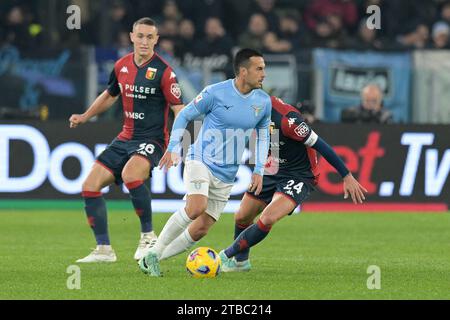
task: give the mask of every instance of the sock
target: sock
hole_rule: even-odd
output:
[[[194,241],[191,236],[188,229],[187,229],[181,234],[166,247],[163,252],[159,260],[163,260],[179,254],[187,250],[193,246],[198,242]]]
[[[151,197],[149,189],[145,186],[143,181],[141,180],[128,183],[126,183],[126,187],[127,187],[130,193],[130,197],[132,201],[136,213],[140,220],[142,233],[147,233],[153,231],[152,222],[152,218]]]
[[[83,191],[82,193],[85,203],[85,210],[89,224],[92,229],[96,239],[97,245],[110,245],[110,242],[108,233],[107,220],[106,205],[101,192],[95,192]]]
[[[166,247],[186,229],[192,221],[187,215],[183,207],[177,211],[169,218],[160,234],[153,250],[157,255],[159,259]]]
[[[233,244],[225,250],[226,256],[230,258],[234,256],[238,253],[246,249],[255,245],[263,240],[268,234],[271,228],[272,227],[265,226],[259,219],[257,223],[253,224],[242,232],[240,234],[235,240]]]
[[[235,255],[236,262],[237,261],[243,261],[248,260],[249,256],[250,248],[248,248],[241,251]],[[247,225],[235,223],[235,227],[234,238],[235,239],[248,227],[252,224],[249,224]]]

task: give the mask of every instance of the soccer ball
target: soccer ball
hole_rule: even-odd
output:
[[[208,247],[199,247],[194,250],[188,255],[186,263],[186,267],[189,274],[195,278],[213,278],[217,276],[220,272],[221,266],[221,260],[216,251]]]

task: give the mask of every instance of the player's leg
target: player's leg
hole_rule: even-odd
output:
[[[159,260],[167,246],[185,231],[189,225],[191,223],[206,210],[208,202],[209,184],[209,170],[204,164],[198,161],[190,160],[186,162],[184,172],[184,182],[187,190],[186,203],[185,207],[179,209],[169,218],[162,230],[154,247],[149,252],[147,256],[141,260],[139,264],[142,271],[153,276],[160,276],[159,265]]]
[[[310,184],[305,182],[300,179],[292,178],[280,178],[275,176],[268,179],[275,183],[275,191],[273,194],[272,200],[269,204],[263,211],[258,221],[243,231],[231,246],[224,250],[221,254],[225,261],[245,249],[255,245],[263,240],[268,234],[273,225],[282,218],[292,213],[294,209],[306,199],[314,188]]]
[[[211,197],[219,198],[220,200],[208,198],[207,206],[203,213],[198,216],[188,227],[184,232],[168,245],[162,254],[161,259],[165,259],[171,256],[178,254],[187,250],[207,234],[212,225],[219,220],[221,214],[226,205],[229,194],[231,190],[231,185],[230,185],[213,180],[209,195]]]
[[[144,183],[148,178],[151,170],[151,163],[149,159],[140,155],[133,155],[127,162],[122,171],[122,179],[129,191],[129,194],[135,210],[136,214],[139,218],[141,226],[141,235],[138,247],[134,255],[134,259],[138,260],[145,256],[154,245],[157,239],[156,235],[153,231],[152,218],[151,195],[150,191]]]
[[[88,222],[92,229],[96,239],[97,247],[91,254],[84,258],[76,261],[79,262],[94,262],[105,261],[109,262],[116,261],[116,256],[110,245],[110,241],[108,233],[107,219],[107,215],[105,202],[101,192],[102,188],[111,184],[114,182],[115,178],[113,174],[109,169],[97,162],[93,166],[82,186],[82,194],[85,204],[85,211],[87,216]]]
[[[169,218],[162,230],[155,246],[152,251],[156,253],[159,258],[167,246],[175,239],[187,229],[190,224],[206,210],[208,200],[207,196],[195,194],[186,196],[186,203],[185,207],[178,210]]]
[[[188,247],[194,240],[188,237],[186,233],[188,226],[198,217],[204,212],[207,205],[208,200],[207,196],[195,194],[196,195],[188,195],[186,201],[186,206],[176,211],[168,220],[164,226],[153,248],[149,250],[148,254],[139,260],[139,267],[143,272],[152,276],[161,276],[159,262],[162,258],[164,252],[169,248],[166,258],[170,255],[172,256],[184,250],[179,247],[184,246]]]
[[[152,251],[156,253],[159,258],[166,247],[175,239],[198,217],[206,210],[208,202],[209,184],[209,170],[203,163],[198,161],[189,160],[185,162],[184,175],[184,183],[187,191],[185,207],[179,209],[169,218],[162,231],[155,246]]]
[[[235,221],[234,240],[248,227],[253,224],[254,219],[262,212],[267,205],[264,201],[248,193],[245,193],[241,202],[238,210],[235,214]],[[235,257],[236,261],[240,262],[248,260],[249,256],[250,248],[248,248],[238,253]]]
[[[192,222],[187,229],[166,247],[161,256],[159,260],[163,260],[179,254],[189,249],[195,245],[198,241],[206,235],[211,227],[216,221],[216,220],[206,213],[203,213]]]
[[[254,219],[261,213],[267,205],[263,200],[249,193],[245,193],[241,202],[238,210],[235,214],[235,221],[234,240],[236,240],[243,231],[253,224]],[[236,254],[233,259],[229,259],[225,254],[223,250],[219,252],[222,262],[222,272],[235,272],[250,271],[251,267],[250,260],[249,261],[250,247],[244,249]]]
[[[233,257],[238,253],[261,242],[268,234],[275,223],[283,217],[291,213],[297,205],[295,201],[289,199],[284,195],[276,192],[271,202],[263,211],[258,221],[247,228],[239,235],[231,246],[224,250],[225,255],[229,258]]]

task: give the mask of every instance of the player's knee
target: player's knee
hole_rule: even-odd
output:
[[[84,181],[82,185],[82,191],[100,192],[101,187],[99,184],[94,182],[94,181],[88,179]]]
[[[246,216],[240,211],[238,211],[235,215],[235,223],[241,225],[247,225],[252,223],[252,219],[251,218]]]
[[[185,209],[186,213],[190,219],[194,219],[198,217],[204,212],[206,211],[207,207],[207,203],[204,203],[200,201],[200,202],[193,203],[191,202],[187,203]]]
[[[274,225],[278,220],[276,218],[269,214],[265,214],[263,213],[260,218],[260,221],[266,226],[270,227]]]
[[[138,180],[143,180],[136,175],[132,173],[127,171],[123,171],[121,174],[122,179],[124,183],[129,183],[134,182]]]

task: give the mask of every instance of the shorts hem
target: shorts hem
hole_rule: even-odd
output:
[[[267,206],[269,203],[259,198],[253,194],[248,192],[247,190],[245,193],[246,194],[251,198],[257,201],[262,203],[263,204]]]
[[[115,174],[111,168],[110,168],[105,164],[99,160],[98,159],[94,161],[98,164],[110,172],[114,177],[115,179]]]
[[[293,200],[295,199],[290,196],[282,192],[276,191],[278,192],[273,193],[275,194],[279,194],[283,196],[287,199],[291,201],[295,206],[296,207],[300,204],[296,202],[298,201]]]
[[[136,152],[132,154],[131,153],[130,160],[133,156],[137,156],[142,158],[148,161],[150,165],[151,168],[152,166],[152,161],[147,157]]]

